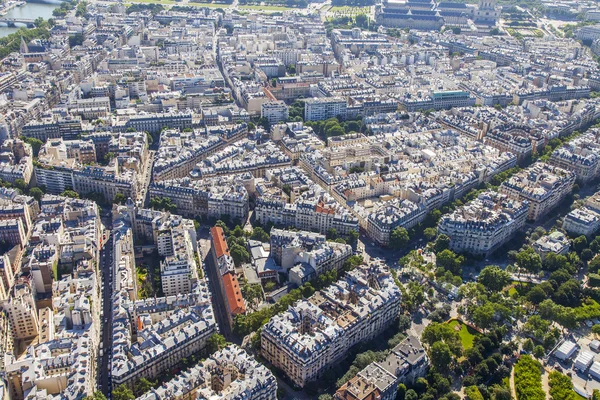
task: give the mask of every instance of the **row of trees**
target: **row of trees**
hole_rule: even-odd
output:
[[[515,382],[515,389],[518,399],[527,400],[545,400],[546,396],[542,388],[541,377],[541,364],[528,355],[523,355],[515,366],[514,378]]]

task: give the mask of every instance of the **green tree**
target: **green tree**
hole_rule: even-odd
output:
[[[358,243],[359,238],[359,234],[358,231],[354,230],[350,230],[348,235],[349,237],[348,244],[350,244],[355,250]]]
[[[116,156],[114,152],[107,152],[104,156],[104,162],[108,164],[112,161],[115,157]]]
[[[24,136],[21,136],[20,139],[24,142],[30,144],[32,148],[33,156],[36,157],[38,156],[40,150],[44,143],[40,140],[36,138],[32,138]]]
[[[33,197],[39,202],[44,194],[44,193],[41,189],[37,187],[30,188],[29,195]]]
[[[107,400],[106,396],[101,392],[96,390],[92,396],[88,396],[84,399],[87,400]]]
[[[548,383],[550,388],[549,393],[552,400],[575,400],[579,398],[576,394],[573,388],[573,384],[571,378],[568,377],[557,371],[554,371],[549,374],[548,379]]]
[[[135,397],[132,391],[124,385],[118,385],[112,392],[112,398],[115,400],[135,400]]]
[[[526,339],[522,346],[524,351],[531,353],[534,349],[534,345],[532,340],[528,338],[529,339]]]
[[[414,389],[408,389],[405,395],[405,400],[418,400],[419,396],[418,395]]]
[[[540,257],[533,248],[529,247],[518,253],[516,257],[517,265],[521,268],[525,270],[530,273],[536,273],[540,271],[542,267],[542,262]]]
[[[226,338],[222,335],[217,333],[214,333],[208,338],[207,343],[207,349],[210,355],[216,352],[221,350],[227,346]]]
[[[442,234],[437,237],[437,238],[434,245],[434,251],[436,254],[441,252],[449,248],[450,243],[450,239],[447,235],[443,234]]]
[[[465,389],[465,395],[467,400],[484,400],[483,396],[477,387],[478,386],[470,386]]]
[[[533,354],[536,358],[540,359],[544,357],[545,355],[545,351],[543,347],[544,346],[538,345],[536,346],[535,346],[533,350]]]
[[[437,235],[437,230],[434,228],[429,227],[424,230],[424,234],[425,238],[429,241],[433,240]]]
[[[125,195],[121,193],[117,193],[114,198],[113,201],[114,204],[126,204],[124,203],[128,200],[127,199]]]
[[[448,345],[442,341],[438,341],[433,344],[430,348],[430,360],[436,371],[443,373],[447,373],[451,364],[453,360],[453,355]]]
[[[61,193],[61,196],[66,197],[74,198],[75,199],[79,199],[80,197],[78,193],[72,190],[66,190]]]
[[[138,396],[138,397],[147,392],[156,384],[152,382],[145,378],[140,378],[136,383],[134,386],[134,395]]]
[[[390,248],[395,249],[401,249],[407,245],[410,240],[410,237],[407,230],[403,227],[397,227],[390,233],[390,240],[389,244]]]
[[[327,230],[326,237],[329,240],[335,240],[338,236],[337,230],[334,228],[330,228]]]
[[[573,243],[573,248],[577,253],[581,253],[581,251],[587,247],[587,240],[586,236],[582,235],[573,240],[572,245]]]
[[[477,280],[490,292],[499,292],[511,282],[511,274],[503,270],[498,266],[493,265],[485,267],[481,272]]]
[[[450,250],[446,249],[437,254],[436,262],[437,266],[441,267],[455,275],[460,275],[461,270],[459,269],[464,261],[464,257],[459,256]]]
[[[13,183],[13,187],[17,188],[18,189],[22,192],[25,192],[27,185],[23,179],[17,178]]]

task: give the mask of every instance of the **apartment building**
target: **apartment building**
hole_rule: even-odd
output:
[[[323,97],[319,98],[309,98],[304,100],[305,106],[304,121],[312,121],[325,120],[330,118],[334,118],[339,116],[343,119],[345,119],[347,115],[347,100],[340,97]]]
[[[211,297],[204,280],[196,280],[189,293],[180,293],[170,296],[137,301],[134,244],[134,237],[141,238],[145,234],[153,235],[154,230],[158,234],[169,226],[178,226],[175,220],[182,218],[165,218],[165,213],[147,214],[135,210],[135,206],[130,201],[128,205],[116,208],[113,213],[113,238],[115,267],[113,283],[114,295],[112,301],[113,322],[112,333],[114,339],[111,355],[111,371],[113,386],[123,384],[131,388],[139,378],[154,379],[180,362],[183,358],[202,351],[206,346],[207,339],[218,330],[211,304]],[[161,243],[161,249],[168,249],[166,237]],[[160,226],[164,229],[153,229]]]
[[[170,381],[138,398],[137,400],[160,400],[170,398],[180,400],[207,400],[215,398],[230,400],[242,398],[261,400],[276,400],[277,382],[272,372],[249,355],[242,349],[232,344],[210,356],[207,360],[183,372]]]
[[[157,242],[160,255],[166,257],[160,264],[162,289],[165,296],[170,296],[182,293],[189,293],[198,277],[198,269],[202,267],[196,263],[195,257],[194,244],[188,230],[184,229],[172,229],[157,234]]]
[[[576,172],[577,180],[585,184],[595,179],[600,176],[600,130],[593,129],[572,140],[557,148],[550,157],[549,164],[571,171]]]
[[[220,296],[222,302],[227,310],[228,322],[231,328],[233,325],[233,318],[237,315],[246,313],[246,305],[242,295],[241,290],[236,273],[234,264],[230,254],[228,246],[223,229],[218,226],[210,228],[211,244],[211,251],[212,267],[215,271],[219,281]]]
[[[12,288],[8,298],[2,302],[2,307],[8,318],[11,326],[14,339],[30,339],[37,336],[39,327],[38,312],[35,302],[36,292],[32,282],[28,278],[23,278],[16,282]]]
[[[600,192],[596,192],[594,195],[588,198],[582,207],[574,209],[565,216],[562,227],[570,234],[576,236],[580,235],[591,236],[597,232],[600,228]]]
[[[249,197],[246,186],[254,180],[252,176],[234,175],[230,176],[222,176],[192,181],[189,177],[150,183],[149,189],[150,197],[169,197],[177,207],[177,213],[190,218],[198,216],[219,219],[224,215],[228,215],[235,220],[246,221],[249,211]]]
[[[360,266],[345,275],[345,277],[327,288],[316,293],[308,299],[299,301],[282,313],[273,317],[263,328],[261,338],[261,354],[272,364],[283,372],[295,384],[303,388],[309,381],[316,379],[333,364],[344,357],[347,351],[357,343],[372,339],[388,327],[397,317],[400,310],[401,294],[386,266],[376,264]]]
[[[575,173],[541,162],[537,162],[525,170],[519,172],[507,180],[503,182],[499,189],[500,193],[506,194],[513,199],[523,201],[527,200],[529,204],[528,220],[535,221],[546,214],[560,203],[571,191],[576,178]]]
[[[266,118],[270,124],[274,124],[280,122],[285,122],[289,117],[289,108],[284,101],[272,101],[261,104],[261,117]]]
[[[339,388],[332,398],[338,400],[372,399],[383,400],[395,400],[400,382],[412,386],[417,378],[425,376],[429,368],[429,359],[420,341],[417,337],[410,335],[394,347],[386,358],[380,362],[373,362],[363,369],[353,378]]]
[[[442,217],[438,226],[438,233],[447,235],[450,239],[450,248],[455,251],[473,254],[490,254],[512,238],[514,234],[524,226],[528,213],[529,205],[528,201],[514,200],[506,195],[491,191],[487,191],[479,195],[478,198],[467,204],[460,207],[450,214]]]
[[[270,234],[270,253],[276,263],[288,272],[290,282],[298,286],[317,277],[323,273],[333,269],[337,270],[341,269],[346,259],[352,255],[352,249],[350,245],[328,242],[324,235],[303,231],[291,231],[272,228]]]

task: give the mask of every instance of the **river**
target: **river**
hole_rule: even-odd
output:
[[[38,3],[32,3],[28,2],[24,5],[20,7],[15,7],[8,11],[4,17],[9,18],[22,18],[35,19],[39,17],[46,19],[52,18],[52,11],[60,4],[57,0],[56,2]],[[18,30],[20,27],[14,27],[0,26],[0,37],[4,37]]]

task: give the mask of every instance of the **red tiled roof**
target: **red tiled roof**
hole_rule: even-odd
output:
[[[227,243],[225,237],[223,229],[219,226],[215,226],[210,229],[213,245],[216,253],[216,257],[219,258],[225,254],[229,255],[229,251]]]
[[[234,273],[225,273],[222,277],[227,299],[228,301],[231,312],[234,315],[241,314],[245,312],[245,307],[243,299],[241,294],[241,290],[236,276]]]

